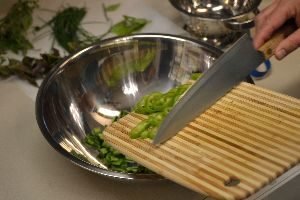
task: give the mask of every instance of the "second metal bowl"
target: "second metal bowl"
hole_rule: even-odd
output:
[[[258,11],[258,7],[261,1],[262,0],[222,0],[218,1],[206,0],[169,0],[172,6],[176,8],[181,14],[185,23],[185,27],[188,32],[200,39],[211,44],[222,48],[229,44],[234,42],[240,37],[243,32],[247,31],[254,26],[254,19]]]

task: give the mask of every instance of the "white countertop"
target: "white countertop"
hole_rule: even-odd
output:
[[[84,170],[74,165],[54,150],[47,142],[42,135],[35,120],[34,99],[34,94],[37,90],[31,87],[26,83],[15,78],[0,81],[0,90],[1,94],[0,101],[0,137],[0,157],[1,161],[0,168],[0,195],[1,199],[10,200],[32,200],[36,199],[41,200],[59,199],[68,200],[98,199],[109,200],[153,200],[178,200],[182,199],[197,200],[203,199],[203,197],[189,190],[170,182],[153,183],[147,183],[117,182],[92,173]],[[297,51],[281,62],[271,59],[273,66],[272,71],[269,76],[256,82],[257,85],[300,98],[300,66],[298,66],[300,62],[299,50]],[[129,6],[125,6],[128,12],[143,16],[150,17],[154,20],[151,31],[168,32],[169,29],[174,34],[180,34],[181,30],[181,19],[179,14],[175,9],[171,7],[168,1],[151,0],[139,1],[148,4],[142,8],[137,6],[130,8],[135,10],[131,11]],[[0,0],[1,4],[0,13],[5,11],[9,6],[9,1]],[[289,195],[290,199],[299,199],[300,197],[286,192],[285,195]],[[59,2],[53,0],[50,2]],[[276,196],[271,199],[277,199]],[[122,2],[126,5],[125,0]]]

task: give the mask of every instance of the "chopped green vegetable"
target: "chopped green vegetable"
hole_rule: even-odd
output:
[[[86,136],[84,141],[86,145],[95,149],[99,152],[98,157],[108,168],[114,171],[126,173],[152,173],[148,169],[127,158],[127,157],[112,147],[107,143],[103,140],[103,134],[100,128],[94,128],[91,133]]]
[[[36,0],[18,0],[18,2],[14,4],[7,14],[4,18],[0,19],[0,54],[5,53],[10,50],[16,53],[20,52],[25,53],[34,46],[27,40],[26,36],[27,32],[30,27],[32,23],[32,15],[33,11],[38,5]]]
[[[140,31],[146,24],[150,22],[150,21],[147,20],[142,18],[137,18],[125,15],[123,20],[112,26],[111,31],[113,33],[119,36],[122,36],[132,34],[132,33]]]
[[[117,4],[113,4],[105,6],[104,8],[106,12],[110,12],[115,11],[120,7],[120,3],[115,3]]]
[[[159,112],[169,111],[175,104],[178,99],[190,86],[190,84],[184,84],[176,87],[172,89],[166,93],[154,92],[150,94],[146,95],[139,101],[137,103],[133,109],[134,112],[147,115]]]
[[[132,129],[130,133],[130,137],[133,139],[141,138],[144,139],[148,138],[153,139],[156,134],[158,128],[161,123],[167,114],[167,112],[159,112],[149,115],[147,119],[143,120],[139,123]]]
[[[175,105],[178,100],[186,91],[191,85],[189,84],[184,84],[176,87],[172,89],[166,93],[154,92],[150,94],[143,97],[136,105],[133,109],[134,112],[146,115],[149,117],[147,118],[136,125],[137,126],[130,131],[130,137],[134,139],[139,138],[143,139],[148,138],[153,139],[156,134],[158,128],[171,108]]]
[[[202,75],[202,73],[192,73],[192,74],[190,78],[191,80],[195,80],[199,79]]]

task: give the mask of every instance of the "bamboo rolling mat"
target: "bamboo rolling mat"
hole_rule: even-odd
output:
[[[299,162],[300,156],[300,100],[280,94],[245,83],[241,83],[222,98],[204,113],[191,122],[175,136],[163,144],[157,147],[153,145],[149,139],[130,139],[128,133],[136,124],[146,117],[135,113],[129,114],[105,129],[104,139],[115,148],[129,157],[157,173],[192,190],[205,194],[217,199],[244,199],[257,191]]]

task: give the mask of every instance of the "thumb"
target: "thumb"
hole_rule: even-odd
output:
[[[275,57],[279,60],[283,59],[285,57],[290,53],[295,50],[300,46],[300,29],[296,29],[298,30],[296,31],[290,35],[279,44],[275,51]]]

